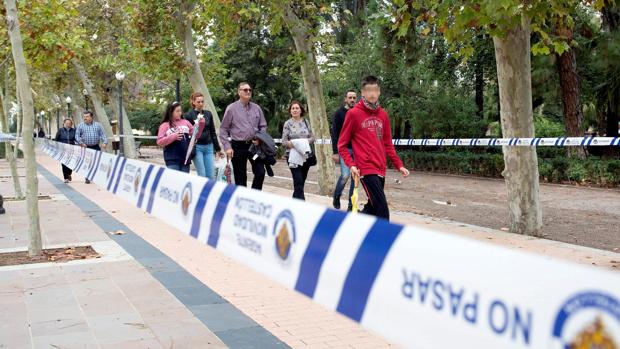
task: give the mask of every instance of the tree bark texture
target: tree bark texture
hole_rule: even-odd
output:
[[[306,24],[294,13],[293,9],[288,6],[285,8],[284,20],[288,28],[291,33],[295,44],[296,50],[303,58],[301,65],[302,76],[304,84],[304,91],[307,99],[309,119],[315,135],[317,139],[330,139],[330,132],[319,72],[316,56],[310,31]],[[328,144],[321,145],[317,144],[315,148],[316,155],[319,168],[319,190],[321,195],[332,195],[335,183],[335,166],[331,158],[332,152],[332,147]]]
[[[582,106],[580,100],[580,84],[577,67],[576,57],[574,49],[569,50],[561,55],[556,55],[559,75],[562,98],[564,120],[566,135],[572,137],[577,137],[583,135],[583,115]],[[581,158],[585,158],[585,152],[583,148],[572,148],[568,154],[575,153]],[[572,31],[569,38],[572,39]]]
[[[504,38],[494,37],[494,41],[499,87],[501,110],[500,114],[503,137],[534,137],[534,129],[531,86],[530,31],[530,21],[524,18],[522,23],[507,33]],[[509,227],[511,232],[521,234],[539,236],[542,225],[542,212],[539,200],[539,174],[535,147],[503,146],[505,166],[503,174],[507,186],[509,210]]]
[[[24,155],[26,166],[26,201],[28,209],[29,223],[29,234],[30,238],[29,247],[29,256],[41,255],[42,249],[42,245],[40,229],[38,203],[38,185],[35,152],[34,149],[34,140],[32,136],[34,116],[33,101],[26,62],[24,55],[18,15],[15,0],[4,0],[8,32],[11,43],[13,59],[15,64],[16,80],[17,89],[20,96],[23,115],[23,128],[26,135],[23,140],[24,146]]]
[[[11,143],[7,141],[8,142],[4,142],[5,148],[5,152],[10,169],[14,185],[15,197],[21,199],[24,197],[22,191],[18,173],[16,160],[14,156],[12,147]],[[9,113],[8,102],[8,98],[0,91],[0,102],[2,105],[2,110],[0,110],[2,113],[2,117],[1,121],[2,127],[1,131],[6,134],[10,133],[9,132],[8,113]]]
[[[177,13],[177,20],[176,22],[178,38],[182,43],[185,60],[190,69],[188,76],[193,92],[203,92],[206,108],[212,113],[216,132],[219,136],[220,119],[206,83],[197,55],[193,39],[192,22],[190,15],[194,10],[195,6],[191,1],[184,0],[180,2],[180,7]]]
[[[95,118],[100,122],[104,129],[106,135],[109,140],[110,144],[114,136],[112,128],[108,117],[103,104],[96,92],[93,85],[86,72],[77,59],[73,58],[72,61],[73,66],[78,76],[84,87],[88,93],[89,98],[92,103],[94,110]],[[105,151],[109,152],[113,151],[111,146],[105,149]]]

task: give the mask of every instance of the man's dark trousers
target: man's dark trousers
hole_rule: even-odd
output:
[[[262,190],[265,174],[265,166],[262,160],[258,158],[255,160],[252,159],[253,155],[248,151],[252,143],[249,141],[233,141],[231,143],[231,147],[233,151],[233,156],[231,161],[233,166],[234,177],[236,185],[247,187],[247,161],[249,160],[251,164],[254,177],[252,184],[252,189]]]
[[[389,210],[387,201],[384,190],[385,178],[378,175],[366,175],[360,179],[369,201],[361,212],[389,220]]]

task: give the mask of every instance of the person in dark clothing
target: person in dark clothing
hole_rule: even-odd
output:
[[[70,119],[65,119],[63,123],[63,127],[57,131],[54,139],[55,141],[67,144],[74,144],[75,136],[75,130],[73,127],[73,121]],[[62,168],[64,181],[66,184],[72,180],[72,170],[68,167],[62,164]]]
[[[164,159],[167,168],[184,172],[189,173],[189,165],[185,165],[185,159],[189,146],[191,134],[193,134],[194,128],[190,122],[182,118],[182,108],[179,102],[173,102],[168,105],[163,119],[158,131],[157,145],[164,147]],[[198,122],[205,122],[203,117]]]
[[[38,134],[38,138],[45,138],[45,133],[43,129],[44,128],[40,128]]]
[[[190,104],[193,108],[183,116],[183,117],[193,125],[201,114],[205,121],[205,129],[196,142],[196,155],[194,159],[194,165],[199,176],[206,177],[210,179],[215,179],[215,165],[214,152],[219,156],[223,156],[217,137],[214,124],[213,117],[211,112],[203,109],[204,103],[204,95],[200,92],[194,92],[190,97]]]
[[[386,158],[389,157],[394,167],[398,169],[404,178],[410,174],[396,153],[392,140],[390,122],[387,114],[379,105],[380,88],[378,79],[373,76],[367,76],[362,80],[361,89],[362,99],[347,113],[338,143],[339,154],[344,160],[354,178],[359,178],[369,200],[362,212],[389,220],[389,208],[384,191],[386,168]],[[355,158],[351,157],[348,148],[351,144]]]
[[[340,134],[345,118],[347,111],[352,108],[356,104],[357,95],[354,90],[347,90],[344,100],[344,105],[336,111],[333,117],[332,128],[332,147],[333,153],[332,157],[335,162],[340,164],[340,175],[337,180],[333,197],[333,207],[336,209],[340,209],[340,197],[350,177],[350,171],[344,162],[344,161],[338,154],[338,147],[337,147]],[[353,181],[351,181],[349,193],[348,207],[348,211],[352,210],[351,196],[353,193],[354,185]],[[350,146],[348,148],[350,153],[352,154]]]

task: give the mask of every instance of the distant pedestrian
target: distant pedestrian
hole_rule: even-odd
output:
[[[61,143],[70,144],[74,144],[75,140],[75,129],[73,126],[73,121],[70,119],[65,119],[63,123],[63,127],[58,130],[55,136],[54,140]],[[72,180],[72,170],[68,167],[62,164],[62,168],[64,181],[66,184]]]
[[[333,116],[332,127],[332,147],[333,153],[332,157],[334,161],[340,165],[340,174],[337,180],[333,197],[333,207],[336,209],[340,209],[340,197],[351,175],[350,170],[346,165],[343,159],[338,154],[338,142],[341,130],[343,126],[346,114],[356,104],[357,95],[354,90],[348,90],[345,95],[344,104],[337,110]],[[348,206],[347,210],[351,212],[352,206],[351,198],[354,188],[354,183],[351,181],[348,198]],[[351,155],[353,154],[350,144],[347,147]]]
[[[249,83],[243,82],[238,85],[238,92],[239,100],[229,105],[226,109],[220,128],[220,140],[228,156],[231,160],[233,167],[234,177],[236,185],[247,186],[247,161],[249,160],[251,164],[254,177],[252,184],[252,189],[262,190],[263,183],[265,175],[265,165],[263,160],[259,157],[255,157],[248,151],[252,143],[257,145],[260,141],[255,136],[260,129],[266,131],[267,125],[262,109],[259,105],[250,101],[252,96],[252,89]]]
[[[92,112],[88,111],[84,111],[83,116],[83,121],[78,126],[75,132],[75,140],[78,145],[99,151],[106,148],[107,144],[107,138],[101,124],[94,121]],[[86,178],[85,183],[89,185],[90,180]]]
[[[285,123],[283,127],[282,138],[282,145],[286,147],[286,151],[285,155],[293,178],[293,198],[305,200],[304,187],[310,167],[316,165],[316,156],[312,152],[310,146],[314,143],[315,139],[311,127],[304,118],[305,110],[301,103],[297,101],[292,101],[288,109],[291,117]]]
[[[182,108],[179,102],[174,101],[168,105],[164,114],[164,117],[159,127],[157,139],[157,144],[163,147],[164,159],[167,168],[184,172],[189,173],[190,169],[190,164],[185,165],[185,160],[189,146],[190,138],[193,133],[194,127],[189,121],[182,118]],[[199,122],[205,122],[203,118]]]
[[[199,176],[206,177],[210,179],[215,179],[214,153],[223,156],[217,137],[212,114],[210,111],[203,109],[204,103],[204,95],[200,92],[194,92],[190,97],[190,104],[193,108],[184,115],[184,119],[188,120],[193,125],[201,114],[205,121],[205,128],[201,135],[196,142],[196,155],[194,159],[194,165]]]
[[[392,163],[405,178],[410,174],[398,156],[392,143],[391,127],[387,113],[381,108],[378,102],[380,94],[380,87],[378,79],[373,76],[367,76],[362,80],[361,89],[362,99],[347,113],[338,143],[339,154],[344,160],[354,177],[359,177],[369,200],[362,212],[389,220],[389,210],[387,200],[384,191],[386,168],[386,157],[389,157]],[[349,143],[352,147],[354,158],[350,155],[348,148]]]

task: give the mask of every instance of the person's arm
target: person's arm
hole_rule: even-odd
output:
[[[228,106],[224,114],[224,116],[220,126],[220,134],[219,138],[223,148],[227,150],[231,148],[230,143],[228,140],[229,135],[232,124],[233,113],[232,108]]]
[[[218,140],[215,128],[214,122],[214,118],[211,112],[207,111],[207,115],[209,119],[209,129],[208,131],[213,144],[214,150],[216,152],[220,152],[221,150]]]
[[[351,141],[353,133],[355,130],[355,125],[352,120],[354,115],[352,114],[344,119],[342,130],[340,131],[338,143],[338,152],[340,156],[344,161],[347,167],[352,168],[355,164],[354,160],[350,155],[347,147]]]
[[[178,135],[176,132],[170,133],[172,134],[166,135],[166,134],[170,128],[169,123],[166,122],[161,124],[158,131],[158,134],[156,143],[160,146],[164,147],[170,144],[178,139]]]
[[[339,137],[342,127],[343,123],[342,114],[339,109],[334,115],[333,117],[332,124],[332,140],[331,138],[333,154],[337,154],[339,153],[338,149],[338,145]]]
[[[387,114],[384,114],[383,139],[383,143],[384,149],[387,155],[395,168],[400,172],[401,172],[405,178],[409,175],[409,171],[405,168],[403,163],[397,154],[394,146],[392,142],[391,126]]]
[[[290,123],[288,119],[284,124],[283,128],[281,141],[283,146],[284,146],[289,149],[292,148],[291,136]]]
[[[76,129],[75,134],[75,138],[76,144],[81,145],[83,144],[82,137],[82,132],[83,132],[82,128],[82,124],[79,124],[77,128]]]
[[[107,145],[108,141],[107,142],[107,137],[104,130],[103,131],[103,127],[99,122],[98,125],[98,130],[99,136],[101,140],[104,147]]]
[[[267,127],[267,123],[263,112],[261,107],[257,105],[259,112],[260,117],[259,121],[258,130],[265,130],[266,132]]]
[[[61,130],[59,129],[56,134],[54,138],[55,141],[59,141],[61,133]],[[69,141],[70,143],[70,140]]]

